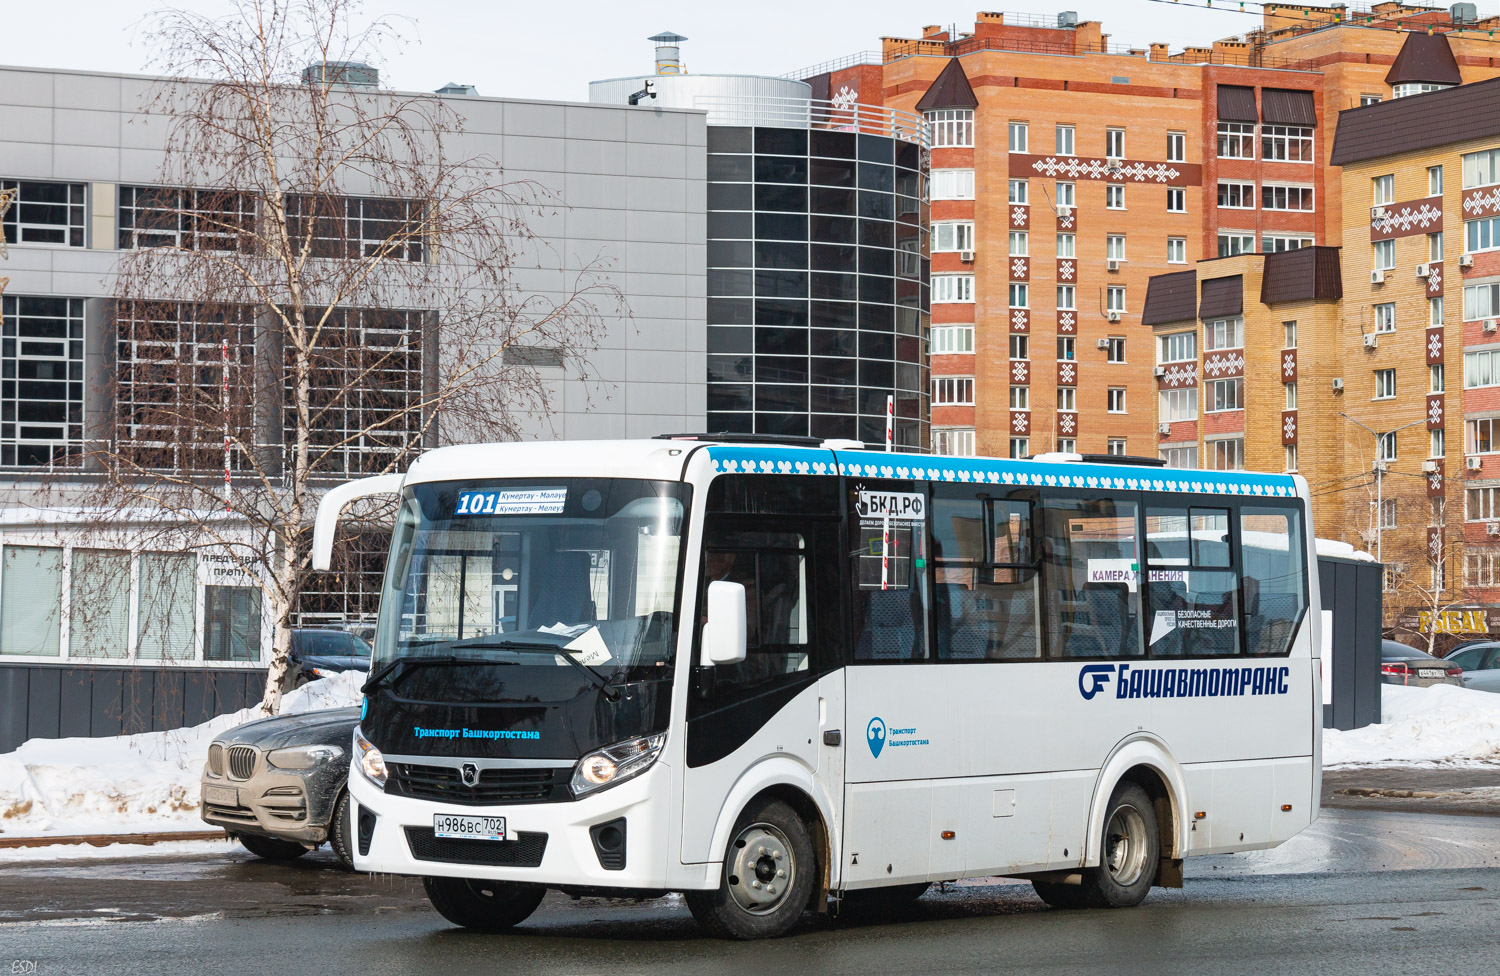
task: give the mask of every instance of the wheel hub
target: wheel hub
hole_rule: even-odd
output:
[[[727,866],[727,887],[736,904],[746,912],[759,915],[773,913],[783,904],[794,882],[796,867],[787,838],[780,830],[771,824],[757,823],[743,829],[732,844]]]
[[[1104,836],[1105,852],[1105,865],[1114,882],[1123,887],[1129,887],[1140,880],[1147,868],[1145,861],[1148,849],[1144,819],[1135,807],[1123,804],[1112,813]]]

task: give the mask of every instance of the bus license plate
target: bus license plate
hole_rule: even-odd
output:
[[[1421,678],[1441,678],[1445,676],[1445,672],[1438,669],[1418,669],[1418,676]]]
[[[433,818],[433,829],[435,838],[451,838],[493,841],[506,841],[506,818],[500,817],[463,816],[435,814]]]

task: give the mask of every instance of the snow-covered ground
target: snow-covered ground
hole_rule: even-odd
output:
[[[258,716],[253,708],[217,717],[199,726],[163,732],[101,738],[32,739],[13,752],[0,755],[0,838],[89,834],[110,834],[213,829],[199,819],[199,784],[208,745],[217,734]],[[282,713],[294,713],[356,704],[364,672],[348,672],[312,682],[284,697]]]
[[[1418,688],[1382,684],[1382,723],[1350,731],[1325,730],[1323,741],[1324,766],[1434,764],[1500,762],[1500,695],[1447,685]]]

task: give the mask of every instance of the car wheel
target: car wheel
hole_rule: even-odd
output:
[[[430,903],[444,918],[458,926],[486,932],[504,931],[522,922],[532,914],[545,896],[546,889],[539,886],[489,880],[428,877],[422,880]]]
[[[810,833],[798,814],[784,802],[769,799],[753,805],[741,815],[725,857],[720,886],[712,891],[688,891],[685,896],[689,909],[701,925],[718,936],[739,939],[773,938],[784,934],[796,924],[808,903],[817,878],[818,867]]]
[[[342,790],[336,802],[328,833],[330,847],[345,868],[353,870],[350,798],[347,790]]]
[[[261,858],[278,861],[289,861],[300,857],[308,852],[308,848],[300,843],[250,834],[240,834],[237,838],[243,846],[253,854]]]
[[[1160,865],[1160,836],[1151,798],[1139,785],[1126,782],[1116,787],[1106,811],[1101,848],[1101,862],[1098,868],[1084,869],[1082,890],[1085,903],[1092,907],[1109,908],[1132,907],[1141,903],[1156,880]]]

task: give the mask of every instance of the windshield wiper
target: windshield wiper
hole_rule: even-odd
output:
[[[375,671],[361,688],[361,693],[367,695],[384,683],[388,676],[405,666],[413,668],[432,666],[489,665],[514,665],[518,663],[514,661],[501,661],[479,658],[450,655],[427,657],[399,657]]]
[[[602,677],[590,667],[575,658],[565,647],[542,641],[520,641],[502,638],[480,637],[457,642],[452,646],[475,647],[520,650],[541,650],[559,656],[567,663],[585,675],[589,681],[608,701],[615,702],[619,700],[619,692],[611,687],[611,680]]]

